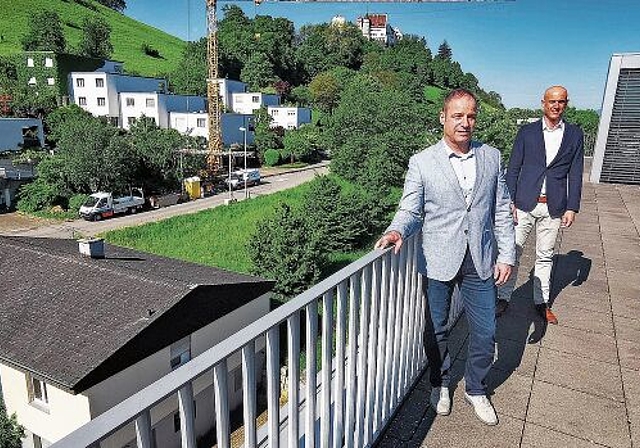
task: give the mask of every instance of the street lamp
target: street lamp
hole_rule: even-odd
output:
[[[244,181],[244,186],[245,200],[248,196],[247,185],[247,179],[248,175],[247,170],[247,128],[243,126],[238,128],[240,129],[239,130],[243,132],[244,142],[244,171],[243,175]]]

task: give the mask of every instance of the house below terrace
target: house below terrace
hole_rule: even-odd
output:
[[[79,242],[71,240],[4,237],[0,239],[0,267],[4,290],[0,308],[0,377],[2,393],[9,413],[16,413],[19,422],[26,429],[23,447],[46,447],[78,428],[269,312],[271,281],[109,245],[92,258],[79,253]],[[192,383],[188,401],[183,395],[179,405],[175,394],[157,404],[150,413],[153,442],[155,447],[179,447],[181,438],[182,421],[194,422],[196,438],[202,438],[212,429],[214,410],[212,375],[204,375]],[[241,402],[241,362],[238,355],[227,364],[229,375],[228,390],[231,410]],[[111,435],[100,447],[136,447],[134,426],[130,424]],[[264,361],[264,343],[258,343],[256,368],[259,379]],[[99,250],[103,243],[99,240],[95,245]]]

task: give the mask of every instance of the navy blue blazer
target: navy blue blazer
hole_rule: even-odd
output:
[[[561,217],[566,210],[579,211],[580,206],[584,158],[583,139],[583,131],[577,126],[565,122],[563,138],[557,155],[547,167],[545,146],[541,120],[534,122],[521,127],[516,137],[507,170],[506,181],[512,200],[518,209],[529,212],[535,208],[546,175],[546,192],[548,209],[551,217]]]

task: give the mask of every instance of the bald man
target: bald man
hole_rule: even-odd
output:
[[[561,86],[551,86],[545,92],[541,101],[543,113],[542,119],[521,127],[515,140],[506,175],[506,181],[513,202],[512,207],[516,228],[517,261],[509,281],[498,288],[498,301],[495,314],[499,316],[507,310],[516,281],[518,262],[527,237],[535,228],[536,240],[536,255],[533,297],[536,309],[545,322],[557,325],[558,319],[549,307],[550,281],[555,244],[560,227],[571,227],[580,206],[583,165],[583,133],[579,127],[563,121],[562,116],[569,102],[567,89]]]

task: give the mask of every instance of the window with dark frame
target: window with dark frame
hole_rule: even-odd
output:
[[[202,128],[206,127],[206,119],[204,118],[198,118],[197,121],[197,127]]]
[[[87,102],[86,97],[79,97],[78,100],[78,104],[81,106],[86,106],[87,104]]]
[[[104,79],[102,78],[96,78],[95,80],[97,89],[98,88],[103,88],[104,86]]]
[[[97,100],[97,105],[100,106],[105,106],[106,104],[106,99],[103,97],[98,97]]]
[[[130,107],[135,106],[135,99],[133,98],[126,98],[126,106]]]
[[[77,78],[76,81],[76,86],[79,87],[84,87],[85,85],[84,78]]]

